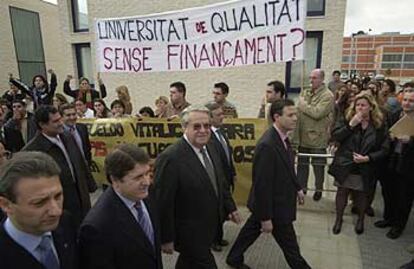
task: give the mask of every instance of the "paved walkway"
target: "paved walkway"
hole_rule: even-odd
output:
[[[325,193],[321,201],[315,203],[312,199],[312,192],[308,193],[304,207],[299,207],[297,220],[295,226],[301,250],[303,255],[314,269],[394,269],[407,262],[411,259],[411,255],[405,250],[407,246],[414,243],[414,222],[412,217],[403,235],[397,240],[388,239],[385,235],[387,229],[378,229],[372,224],[379,219],[382,209],[382,199],[379,186],[374,204],[376,217],[366,217],[364,234],[356,235],[354,231],[354,223],[357,217],[350,213],[350,207],[345,213],[342,231],[339,235],[333,235],[331,230],[335,220],[334,201],[334,193]],[[289,268],[279,247],[270,235],[264,234],[249,248],[245,255],[245,262],[254,269],[282,269]],[[225,239],[233,243],[240,229],[235,223],[225,223]],[[214,253],[219,269],[231,268],[225,264],[225,258],[231,246],[224,248],[223,252]],[[174,267],[176,255],[170,256],[164,255],[164,268],[169,269]],[[249,215],[248,210],[244,206],[240,209],[245,221]],[[328,181],[328,188],[335,189]]]
[[[382,209],[382,198],[379,185],[374,203],[375,217],[366,217],[364,234],[356,235],[354,231],[354,223],[357,217],[350,214],[350,207],[345,213],[342,231],[340,235],[333,235],[331,230],[335,220],[334,201],[334,193],[325,193],[321,201],[315,203],[312,199],[312,192],[309,192],[304,206],[298,207],[298,220],[294,223],[302,253],[313,269],[394,269],[407,262],[411,259],[411,255],[405,250],[407,246],[414,243],[414,216],[412,216],[403,235],[397,240],[388,239],[385,235],[387,229],[378,229],[372,224],[379,219]],[[284,269],[289,268],[279,247],[270,235],[264,234],[249,248],[245,255],[245,262],[254,269]],[[232,245],[241,227],[232,223],[225,223],[225,237]],[[214,253],[219,269],[230,269],[224,262],[230,246],[224,248],[223,252]],[[163,255],[164,269],[173,269],[178,254],[173,255]],[[239,207],[245,221],[249,215],[248,210],[244,207]],[[334,189],[330,180],[325,184],[325,188]],[[99,196],[98,192],[94,194],[93,201]]]

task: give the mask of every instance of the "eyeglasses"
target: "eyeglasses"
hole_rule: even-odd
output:
[[[200,131],[202,127],[206,130],[209,129],[210,129],[211,125],[212,124],[206,123],[202,124],[198,123],[194,123],[196,124],[193,124],[193,130],[198,131]]]

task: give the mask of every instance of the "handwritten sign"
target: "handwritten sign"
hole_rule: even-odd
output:
[[[130,72],[137,73],[167,71],[179,71],[275,63],[303,59],[305,32],[304,28],[305,14],[305,0],[239,0],[203,7],[150,15],[125,18],[96,19],[95,25],[98,68],[99,72]]]

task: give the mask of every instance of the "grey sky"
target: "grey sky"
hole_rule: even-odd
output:
[[[360,30],[367,32],[370,27],[373,30],[369,34],[380,34],[383,32],[398,32],[407,34],[408,33],[414,33],[414,17],[413,13],[414,5],[414,0],[347,0],[347,8],[346,13],[344,35],[348,36]]]

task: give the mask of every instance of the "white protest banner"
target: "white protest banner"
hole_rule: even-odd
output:
[[[167,71],[193,70],[283,62],[303,59],[305,33],[304,24],[306,15],[305,8],[306,4],[305,0],[239,0],[202,7],[164,13],[124,18],[96,19],[95,25],[96,39],[96,53],[98,64],[98,72],[133,72],[137,73]]]

